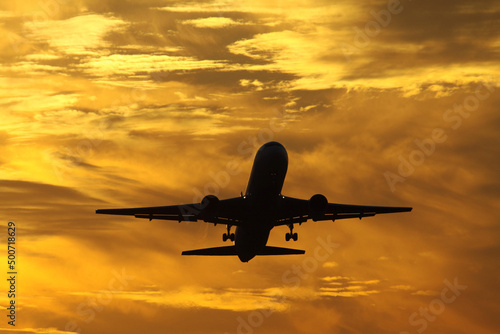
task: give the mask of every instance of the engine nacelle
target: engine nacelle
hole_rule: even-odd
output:
[[[217,216],[219,208],[219,200],[217,196],[213,195],[207,195],[202,199],[201,204],[201,218],[207,221]]]
[[[309,203],[309,216],[313,221],[317,221],[321,219],[325,215],[328,203],[328,202],[325,196],[321,194],[315,194],[310,198]]]

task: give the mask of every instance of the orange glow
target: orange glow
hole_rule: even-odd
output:
[[[452,3],[401,0],[400,7],[390,7],[391,1],[336,2],[308,1],[209,1],[201,3],[126,2],[81,0],[74,3],[48,0],[0,4],[0,106],[0,180],[1,222],[15,221],[18,227],[18,319],[15,329],[2,317],[0,333],[165,333],[312,333],[421,333],[495,333],[499,327],[497,316],[498,210],[500,206],[499,149],[498,29],[494,18],[500,9],[493,0],[474,6],[461,0]],[[260,257],[242,264],[235,258],[181,258],[181,250],[219,246],[224,228],[201,223],[149,222],[132,218],[94,215],[96,208],[152,206],[194,202],[211,192],[221,198],[238,196],[245,189],[256,149],[269,140],[279,140],[289,152],[289,170],[282,193],[303,199],[322,192],[330,202],[374,205],[413,206],[413,213],[333,222],[309,222],[295,228],[305,256]],[[329,236],[340,246],[325,262],[313,259],[318,236]],[[285,227],[272,230],[269,244],[285,247]],[[217,176],[227,170],[229,161],[237,168],[226,183]],[[455,291],[448,286],[455,280],[467,288]],[[3,310],[10,303],[6,293],[0,295]],[[430,310],[433,321],[419,313],[423,308]]]

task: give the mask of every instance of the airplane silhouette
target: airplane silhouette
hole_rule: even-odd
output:
[[[232,240],[235,245],[183,251],[181,255],[237,255],[242,262],[247,262],[257,255],[305,254],[304,250],[267,246],[268,237],[272,228],[276,226],[287,225],[291,231],[285,235],[286,241],[292,240],[297,241],[298,235],[292,231],[295,224],[302,224],[310,219],[314,221],[329,220],[334,221],[338,219],[371,217],[377,214],[403,212],[411,211],[412,207],[395,207],[352,205],[329,203],[324,195],[318,194],[312,196],[309,200],[299,199],[283,196],[281,192],[287,170],[288,162],[287,150],[280,143],[273,141],[262,145],[256,154],[245,195],[228,199],[220,200],[214,195],[206,195],[200,203],[166,206],[117,209],[96,209],[97,214],[129,215],[137,218],[182,221],[194,221],[202,220],[208,223],[227,225],[227,233],[223,233],[223,241]],[[232,226],[236,226],[236,233],[231,233]]]

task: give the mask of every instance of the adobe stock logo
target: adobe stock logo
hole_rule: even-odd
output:
[[[67,322],[65,326],[65,332],[75,332],[81,334],[82,332],[82,328],[85,324],[89,324],[96,319],[98,312],[102,312],[107,305],[110,305],[114,298],[114,295],[118,294],[128,286],[129,282],[135,279],[135,276],[128,275],[123,267],[120,272],[112,270],[113,277],[109,279],[107,289],[100,290],[96,293],[88,295],[85,301],[79,304],[76,309],[77,317]]]
[[[301,263],[293,265],[282,273],[282,289],[278,290],[270,299],[272,302],[270,308],[262,308],[254,310],[244,317],[238,315],[237,320],[236,334],[253,334],[257,328],[261,327],[270,316],[281,308],[286,307],[286,303],[289,302],[289,298],[284,294],[283,289],[288,288],[292,291],[297,289],[320,268],[322,263],[326,262],[340,245],[332,240],[331,234],[325,238],[321,236],[316,238],[317,245],[310,255],[303,258]],[[230,334],[226,332],[225,334]]]
[[[427,159],[434,154],[437,148],[438,144],[442,144],[448,140],[450,131],[445,128],[436,127],[432,130],[431,135],[426,138],[422,139],[415,138],[413,142],[417,148],[411,151],[407,156],[399,155],[398,159],[400,162],[397,169],[397,173],[390,171],[385,171],[383,174],[390,189],[394,192],[398,183],[402,183],[416,171],[416,168],[424,164]],[[481,82],[475,88],[474,92],[466,96],[460,104],[454,104],[452,108],[445,110],[442,115],[442,120],[449,125],[449,129],[455,131],[459,129],[465,120],[472,116],[474,112],[478,111],[483,102],[489,98],[495,90],[493,82]]]
[[[364,26],[364,31],[357,26],[354,26],[353,29],[355,33],[354,35],[352,44],[346,43],[340,43],[338,45],[342,52],[348,63],[351,61],[351,56],[359,52],[363,49],[369,46],[373,38],[377,37],[381,33],[382,29],[388,27],[395,15],[398,15],[403,12],[404,7],[399,0],[388,0],[386,6],[387,9],[382,9],[378,11],[371,10],[370,14],[374,19],[367,22]]]
[[[467,286],[459,284],[457,276],[455,277],[452,284],[448,279],[443,280],[446,287],[442,289],[440,296],[432,300],[427,307],[420,307],[418,312],[414,312],[409,316],[408,321],[411,326],[418,327],[415,332],[422,333],[428,328],[428,322],[434,322],[437,318],[440,315],[446,310],[446,306],[456,301],[457,297],[461,295],[463,291],[467,289]],[[407,331],[403,331],[398,334],[411,334]]]

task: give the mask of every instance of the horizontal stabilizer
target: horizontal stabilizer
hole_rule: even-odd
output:
[[[304,254],[305,250],[292,249],[288,248],[277,247],[269,246],[264,246],[266,247],[256,254],[259,255],[278,255],[299,254]]]
[[[236,246],[231,246],[216,247],[201,249],[185,251],[182,252],[182,255],[191,255],[214,256],[221,256],[238,255],[236,251]],[[302,250],[269,246],[265,246],[262,250],[258,251],[256,255],[277,255],[300,254],[304,254],[306,251]]]
[[[236,251],[236,247],[233,245],[234,246],[229,246],[217,247],[201,249],[185,251],[182,252],[182,255],[195,255],[216,256],[220,256],[237,255]]]

